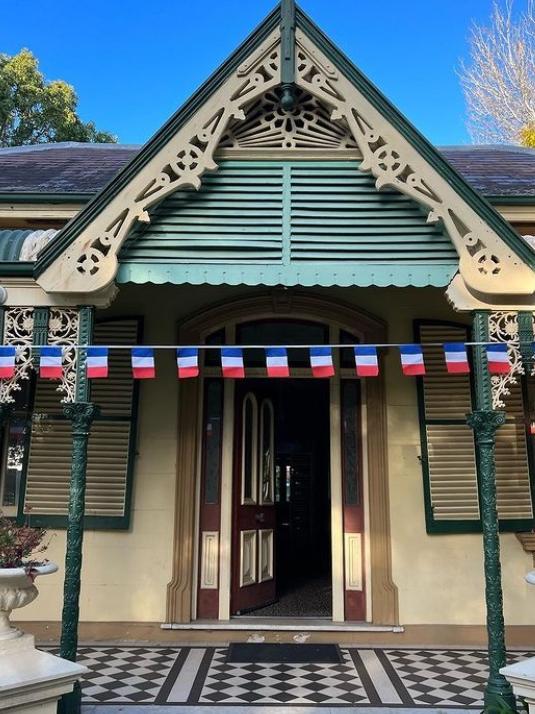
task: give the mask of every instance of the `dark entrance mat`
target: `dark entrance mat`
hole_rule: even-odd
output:
[[[342,664],[342,658],[337,645],[325,644],[282,644],[260,643],[230,643],[226,659],[226,663],[288,663],[311,664],[317,663]]]

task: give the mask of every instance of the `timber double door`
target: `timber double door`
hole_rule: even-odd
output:
[[[275,559],[276,527],[275,491],[275,407],[267,384],[251,388],[246,382],[236,384],[235,407],[235,438],[233,476],[233,501],[231,607],[232,614],[242,614],[273,602],[277,597]]]

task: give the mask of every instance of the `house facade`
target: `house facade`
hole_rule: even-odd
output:
[[[351,641],[450,644],[481,643],[485,638],[485,592],[481,519],[486,492],[481,483],[481,454],[465,416],[482,407],[506,412],[505,422],[496,432],[495,469],[507,635],[511,644],[526,644],[533,635],[533,594],[523,577],[532,566],[535,404],[532,362],[535,256],[529,241],[535,230],[535,152],[515,147],[452,147],[439,150],[430,145],[299,9],[291,24],[278,7],[145,146],[61,144],[0,150],[0,277],[4,344],[17,346],[15,377],[0,382],[4,427],[0,492],[4,514],[50,529],[49,559],[63,564],[72,471],[72,413],[64,405],[92,403],[100,408],[89,424],[79,634],[86,639],[229,639],[257,629],[280,638],[304,631]],[[19,613],[42,638],[54,637],[61,619],[64,580],[58,575],[40,583],[41,597]],[[445,368],[443,344],[470,343],[471,374],[449,374]],[[62,346],[63,372],[60,381],[39,378],[38,364],[42,345]],[[131,347],[154,347],[157,375],[151,379],[132,378]],[[85,345],[109,346],[109,377],[87,379]],[[379,376],[359,378],[355,370],[354,345],[378,346]],[[399,345],[422,344],[426,376],[406,376],[401,370]],[[490,378],[484,354],[484,343],[507,343],[510,371]],[[272,345],[288,348],[290,378],[269,377],[263,351]],[[309,346],[332,346],[334,377],[315,378],[309,361]],[[178,380],[175,347],[199,347],[200,375]],[[227,378],[221,370],[221,347],[242,346],[246,378]],[[488,404],[481,403],[481,384],[487,385]]]

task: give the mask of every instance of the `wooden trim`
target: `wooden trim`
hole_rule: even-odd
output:
[[[275,289],[262,295],[257,294],[239,299],[216,304],[190,317],[180,325],[179,336],[181,344],[202,342],[209,334],[223,327],[230,329],[238,323],[251,320],[282,318],[301,319],[323,322],[351,332],[364,341],[372,343],[386,341],[386,325],[376,318],[346,303],[325,299],[310,292]],[[368,432],[367,459],[369,486],[370,567],[371,573],[371,611],[374,624],[396,625],[398,621],[398,594],[392,576],[387,447],[387,426],[383,370],[381,376],[367,381],[367,428]],[[196,450],[194,427],[199,406],[196,384],[193,380],[182,388],[179,406],[178,463],[173,566],[173,578],[168,587],[167,622],[188,622],[191,618],[193,559],[193,511],[191,504],[195,494]],[[225,546],[225,525],[223,521],[225,479],[223,474],[221,535],[222,551]],[[220,599],[220,620],[228,617],[224,602]],[[223,570],[220,570],[220,593],[224,595]],[[231,384],[225,394],[225,414],[231,389]],[[231,426],[225,421],[224,430]]]
[[[224,620],[230,618],[231,578],[231,570],[230,566],[232,551],[232,521],[234,446],[235,402],[235,380],[225,380],[224,387],[223,422],[222,440],[221,489],[221,523],[220,574],[219,609],[219,619]]]
[[[343,622],[345,618],[344,597],[345,590],[344,583],[344,534],[343,511],[342,484],[341,427],[340,402],[340,382],[338,378],[330,380],[329,401],[330,443],[330,461],[331,481],[330,485],[331,497],[331,544],[332,590],[332,621],[337,622]]]
[[[166,616],[169,622],[189,622],[191,618],[194,562],[195,510],[192,506],[195,498],[195,477],[197,470],[196,460],[198,395],[200,382],[196,380],[186,380],[180,384],[179,397],[177,472],[177,478],[175,494],[175,511],[172,566],[172,579],[167,588],[167,600]]]
[[[384,377],[384,370],[381,370],[379,377],[367,380],[367,431],[368,487],[369,496],[370,560],[372,599],[372,623],[377,624],[399,624],[399,619],[397,586],[393,583],[392,574],[390,525],[389,484],[388,484],[387,423]]]

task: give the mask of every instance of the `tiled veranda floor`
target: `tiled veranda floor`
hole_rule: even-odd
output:
[[[242,706],[251,704],[273,707],[281,706],[348,707],[467,708],[480,709],[487,668],[485,652],[477,650],[366,648],[341,648],[343,664],[225,664],[226,647],[116,646],[82,646],[79,651],[79,661],[90,669],[83,682],[83,704],[121,705],[157,705],[168,707],[199,705]],[[515,651],[508,656],[511,663],[535,654],[535,652]]]

